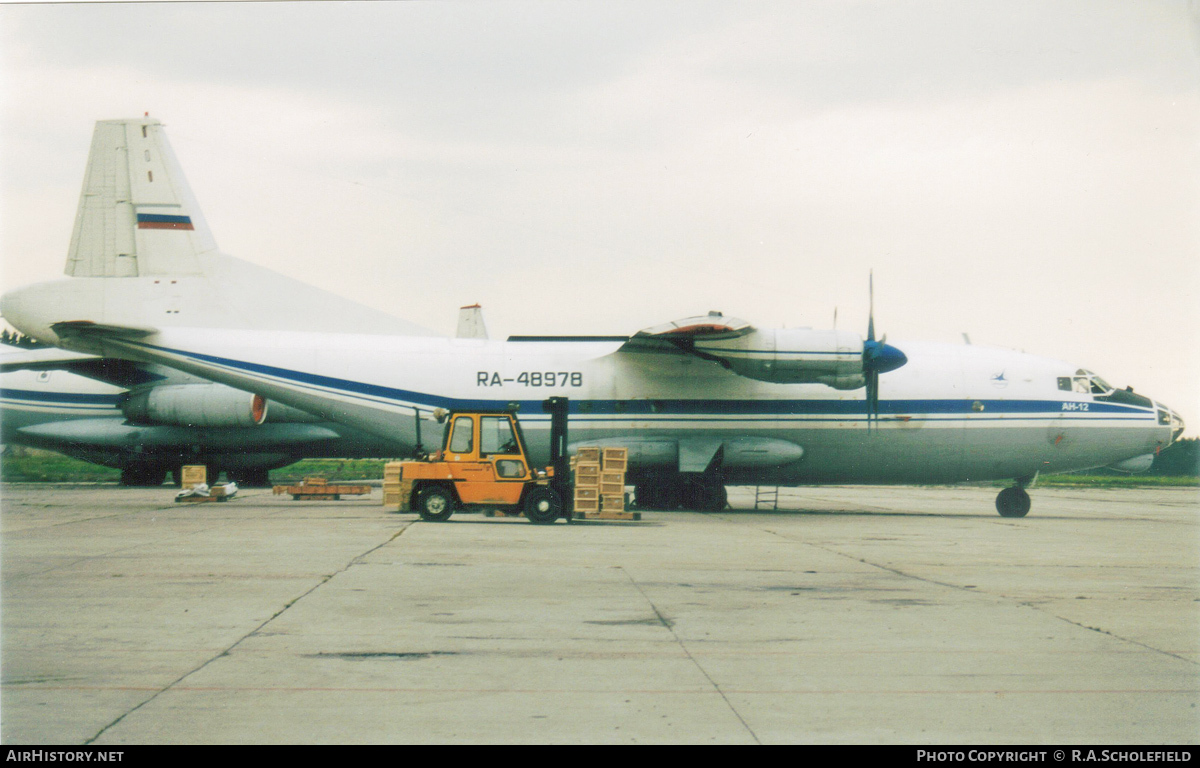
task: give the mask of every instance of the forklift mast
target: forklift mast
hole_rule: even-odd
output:
[[[550,465],[553,469],[553,478],[550,484],[565,502],[570,499],[570,471],[567,447],[568,443],[568,420],[569,398],[556,396],[543,401],[542,406],[544,412],[551,414],[550,444]]]

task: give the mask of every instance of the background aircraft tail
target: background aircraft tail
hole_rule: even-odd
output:
[[[72,277],[114,277],[199,275],[203,272],[198,256],[217,248],[158,119],[145,117],[138,119],[99,121],[95,128],[65,271]]]
[[[56,335],[41,318],[54,317],[145,328],[188,327],[404,335],[434,335],[431,330],[219,251],[158,119],[145,117],[96,123],[65,270],[67,279],[32,285],[6,293],[0,306],[6,319],[32,337],[56,345]]]

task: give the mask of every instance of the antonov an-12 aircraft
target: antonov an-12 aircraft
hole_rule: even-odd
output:
[[[74,353],[161,365],[233,387],[412,447],[436,449],[433,409],[500,409],[516,403],[536,463],[547,460],[549,418],[539,406],[550,395],[570,398],[570,450],[595,443],[629,448],[629,475],[643,507],[721,509],[728,484],[925,483],[1012,480],[995,504],[1004,516],[1024,516],[1031,506],[1026,488],[1039,474],[1111,465],[1142,467],[1183,432],[1182,419],[1168,407],[1127,389],[1115,389],[1097,375],[1074,364],[988,347],[876,340],[872,316],[865,338],[842,330],[765,329],[715,311],[617,337],[511,337],[506,341],[436,337],[415,329],[387,332],[330,332],[297,318],[285,324],[271,318],[271,285],[224,284],[225,257],[218,251],[156,119],[98,122],[69,260],[74,277],[13,290],[0,300],[2,315],[21,332]]]
[[[21,369],[0,373],[0,442],[45,449],[120,469],[123,486],[157,486],[170,474],[178,481],[183,464],[205,464],[210,480],[222,473],[245,488],[269,484],[268,470],[305,458],[332,457],[346,458],[392,456],[406,447],[340,424],[324,422],[307,413],[264,401],[261,397],[156,366],[95,358],[52,364],[43,350],[26,350],[0,344],[0,365],[15,367],[22,358],[35,357],[40,361],[35,370]]]
[[[211,480],[223,473],[242,487],[269,486],[269,471],[304,458],[376,458],[406,455],[411,446],[319,418],[248,393],[161,366],[76,355],[52,347],[45,350],[0,344],[0,427],[0,442],[52,450],[80,459],[121,469],[120,483],[129,486],[160,486],[169,473],[178,484],[183,464],[205,464]],[[458,333],[459,338],[487,338],[480,306],[474,305],[460,309]],[[317,313],[340,306],[341,302],[318,302]],[[328,328],[339,327],[342,316],[327,316]]]

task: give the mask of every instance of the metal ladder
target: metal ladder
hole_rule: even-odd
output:
[[[760,508],[760,504],[769,504],[771,510],[778,510],[779,496],[779,486],[767,487],[755,486],[755,500],[754,507],[756,511]]]

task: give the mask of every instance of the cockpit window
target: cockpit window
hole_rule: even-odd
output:
[[[1072,381],[1071,377],[1058,377],[1057,380],[1059,390],[1068,392],[1072,391]]]
[[[1114,388],[1099,376],[1085,369],[1078,369],[1073,379],[1072,391],[1083,394],[1106,395],[1113,392]],[[1065,390],[1064,384],[1067,377],[1059,377],[1059,388]]]

